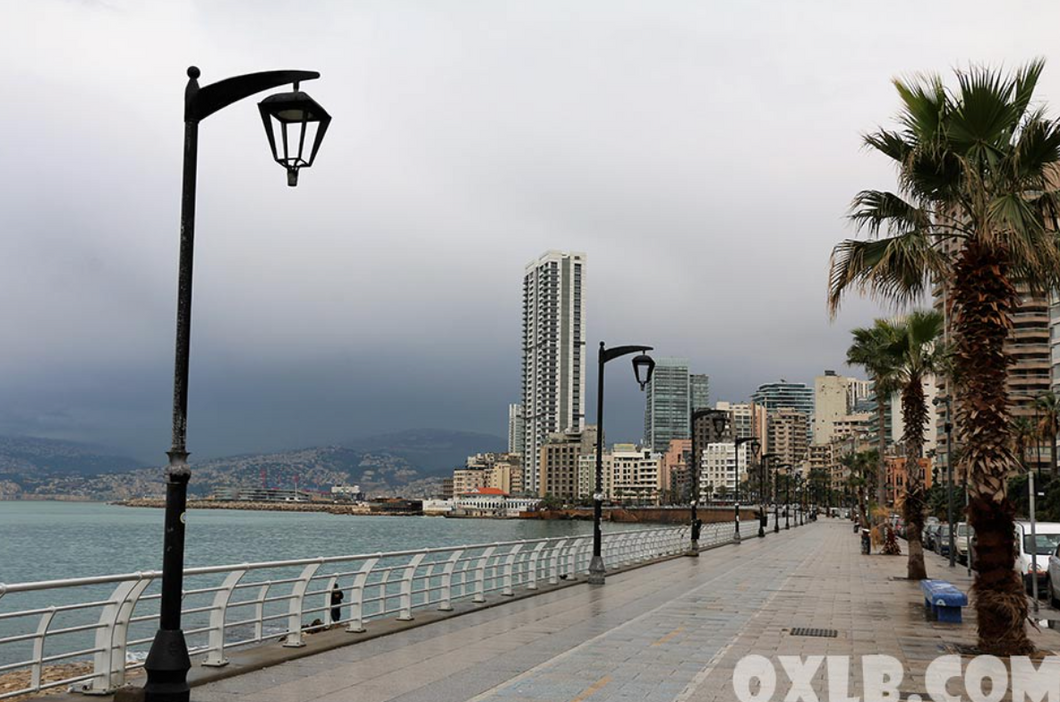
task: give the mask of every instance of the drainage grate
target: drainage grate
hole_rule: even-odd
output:
[[[834,638],[838,637],[838,631],[834,629],[826,629],[799,627],[797,627],[790,630],[790,635],[795,636]]]

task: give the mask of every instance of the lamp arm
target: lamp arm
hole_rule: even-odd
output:
[[[200,121],[233,103],[257,93],[278,86],[316,79],[320,77],[319,71],[286,70],[257,72],[228,78],[201,88],[197,85],[198,68],[188,68],[189,80],[185,95],[185,121]]]
[[[616,358],[634,353],[653,350],[653,346],[627,345],[611,348],[602,348],[600,351],[600,359],[602,363],[606,363]]]

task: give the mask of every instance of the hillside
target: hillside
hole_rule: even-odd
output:
[[[188,493],[204,497],[224,488],[240,489],[263,486],[289,488],[297,485],[302,489],[328,491],[333,484],[358,484],[369,496],[399,494],[410,497],[425,497],[439,492],[441,477],[474,453],[504,449],[501,437],[465,432],[419,429],[365,437],[340,446],[313,447],[257,454],[245,454],[191,463],[193,474]],[[0,499],[41,499],[46,497],[107,500],[160,495],[164,492],[162,467],[140,468],[134,460],[110,455],[88,446],[61,441],[0,437]]]

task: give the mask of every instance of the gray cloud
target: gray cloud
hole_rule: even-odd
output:
[[[503,433],[506,403],[518,399],[520,285],[523,264],[548,248],[583,249],[589,256],[586,298],[590,339],[654,344],[660,354],[690,356],[696,369],[711,374],[714,397],[743,398],[759,383],[780,377],[809,381],[824,368],[841,368],[849,328],[872,319],[877,306],[853,299],[831,326],[823,310],[829,247],[848,232],[842,214],[856,189],[891,184],[889,166],[859,150],[859,135],[896,112],[891,76],[974,61],[1012,64],[1051,52],[1060,8],[1036,2],[1010,3],[1000,32],[994,2],[891,3],[886,13],[860,3],[408,2],[67,2],[40,0],[6,8],[7,39],[0,48],[0,88],[20,98],[20,110],[4,110],[6,168],[0,199],[0,317],[5,321],[0,369],[0,432],[48,433],[123,447],[154,458],[167,447],[179,198],[183,74],[195,62],[207,83],[237,73],[284,67],[318,69],[324,78],[304,86],[336,116],[318,161],[293,191],[270,161],[251,101],[217,114],[202,124],[189,447],[200,456],[332,441],[378,430],[428,425]],[[615,439],[639,436],[643,401],[631,379],[609,370],[608,435]],[[1060,100],[1060,65],[1050,65],[1041,94]]]

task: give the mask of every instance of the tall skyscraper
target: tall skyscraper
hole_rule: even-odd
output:
[[[523,285],[522,376],[524,419],[524,453],[537,459],[550,434],[562,432],[581,432],[584,427],[585,363],[585,328],[584,303],[582,295],[586,257],[584,253],[549,251],[526,266]],[[539,490],[539,461],[529,459],[525,478],[527,491],[537,494]]]
[[[523,454],[523,446],[525,438],[525,428],[523,404],[509,404],[508,431],[508,453]]]
[[[813,444],[826,444],[832,439],[835,423],[848,414],[850,409],[849,400],[849,379],[839,375],[833,370],[825,370],[824,375],[815,377],[814,395],[815,405],[813,420]]]
[[[706,409],[710,407],[709,398],[709,377],[705,374],[692,374],[690,378],[692,401],[693,410]]]
[[[645,443],[651,450],[660,453],[667,451],[672,440],[689,438],[689,425],[691,394],[691,387],[687,358],[658,358],[652,377],[646,388],[645,427],[644,431]]]

